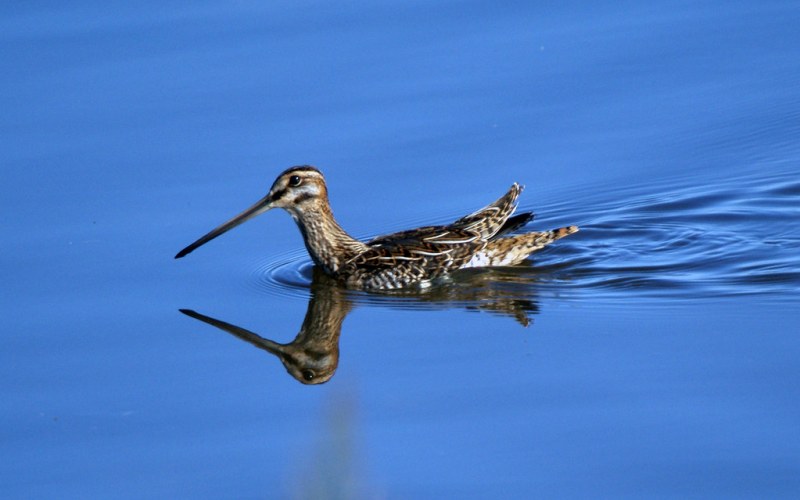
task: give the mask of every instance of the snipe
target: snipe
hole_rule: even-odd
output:
[[[556,240],[579,231],[575,225],[547,231],[504,236],[528,223],[534,216],[529,212],[512,216],[522,187],[515,182],[506,194],[491,204],[448,225],[428,226],[378,237],[366,242],[358,241],[346,233],[332,216],[325,180],[320,170],[310,166],[296,166],[288,169],[278,176],[267,195],[245,211],[216,228],[179,252],[174,258],[181,258],[202,245],[244,222],[273,208],[283,208],[293,217],[301,232],[307,249],[314,262],[327,273],[349,287],[365,289],[396,289],[415,285],[424,286],[449,272],[463,268],[512,265],[521,262],[533,252]]]

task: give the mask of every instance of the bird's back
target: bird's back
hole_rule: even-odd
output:
[[[400,288],[419,281],[429,281],[453,270],[465,267],[475,255],[497,236],[513,230],[525,224],[533,217],[528,213],[509,218],[516,208],[516,201],[523,188],[515,183],[506,194],[491,204],[448,225],[427,226],[381,236],[367,242],[368,249],[347,262],[339,273],[348,284],[368,288]]]

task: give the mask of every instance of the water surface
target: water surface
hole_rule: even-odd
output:
[[[88,2],[9,4],[0,14],[2,165],[4,332],[0,337],[0,490],[6,497],[365,497],[412,498],[645,496],[794,498],[800,493],[800,309],[800,34],[800,8],[793,2],[596,3],[591,6],[559,3],[351,3],[340,7],[317,2],[186,6],[166,2],[131,5]],[[287,215],[273,211],[175,262],[174,252],[264,195],[278,172],[303,162],[320,166],[328,179],[334,211],[344,227],[360,238],[455,219],[496,199],[515,181],[526,185],[519,208],[536,212],[535,231],[577,223],[581,230],[517,267],[465,272],[424,293],[376,294],[342,290],[316,279],[297,230]],[[318,355],[312,384],[267,348],[269,341],[309,348]],[[236,336],[207,324],[202,319],[223,322]]]

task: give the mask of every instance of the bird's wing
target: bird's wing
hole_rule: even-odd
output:
[[[475,247],[481,246],[485,243],[477,232],[446,226],[428,226],[421,228],[380,236],[368,242],[368,249],[350,260],[347,264],[359,267],[389,267],[412,262],[422,266],[433,265],[440,261],[460,260],[473,253]]]
[[[495,236],[503,227],[506,221],[516,208],[516,202],[524,187],[515,182],[507,193],[489,205],[471,214],[457,220],[450,226],[456,228],[478,233],[482,239],[488,240]]]

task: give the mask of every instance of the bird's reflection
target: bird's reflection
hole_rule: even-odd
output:
[[[277,356],[282,362],[291,376],[305,384],[320,384],[328,381],[337,370],[339,358],[339,340],[342,322],[352,307],[352,303],[346,297],[345,290],[340,288],[324,274],[315,272],[314,280],[311,287],[311,296],[305,318],[299,332],[293,341],[287,344],[278,343],[243,328],[185,309],[180,310],[185,314],[219,328],[257,347]]]
[[[342,288],[332,279],[315,267],[311,287],[311,295],[304,321],[295,339],[290,343],[282,344],[235,325],[186,309],[179,309],[182,313],[221,329],[245,341],[278,357],[292,377],[304,384],[321,384],[327,382],[335,373],[339,360],[339,339],[343,321],[352,308],[354,301],[365,304],[375,303],[421,308],[429,307],[437,309],[459,307],[469,310],[481,310],[510,316],[526,327],[532,322],[531,315],[538,313],[538,304],[531,294],[530,277],[525,278],[518,274],[503,275],[501,271],[482,271],[465,274],[466,278],[459,282],[415,292],[404,291],[377,295],[349,290]]]

